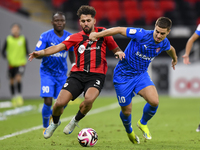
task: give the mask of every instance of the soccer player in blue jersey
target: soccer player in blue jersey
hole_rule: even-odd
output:
[[[189,57],[191,50],[193,46],[193,44],[200,36],[200,24],[199,24],[196,30],[193,34],[188,40],[186,44],[185,50],[185,54],[181,57],[183,57],[183,63],[187,65],[190,64]],[[199,124],[196,130],[196,132],[200,132],[200,124]]]
[[[43,128],[43,134],[45,130],[49,125],[49,121],[52,114],[52,108],[51,110],[52,102],[52,98],[56,99],[62,87],[66,81],[67,77],[68,66],[67,65],[67,58],[68,54],[66,50],[64,50],[47,57],[42,57],[42,61],[40,66],[41,88],[40,96],[45,99],[44,100],[44,104],[42,110]],[[64,30],[66,22],[65,19],[65,15],[61,12],[55,12],[52,17],[52,21],[53,29],[51,29],[41,34],[41,35],[35,49],[37,51],[39,51],[51,46],[57,45],[64,41],[69,35],[72,35],[68,31]],[[73,51],[73,47],[69,49],[69,57],[72,65],[74,64],[75,60],[74,52]]]
[[[177,63],[177,56],[175,50],[166,37],[170,32],[171,27],[172,23],[170,19],[165,17],[159,17],[156,22],[154,30],[146,30],[142,28],[124,27],[116,27],[105,30],[101,32],[96,33],[92,32],[89,38],[94,41],[100,37],[109,36],[113,35],[118,34],[131,38],[131,40],[125,50],[125,58],[121,61],[119,61],[114,71],[114,75],[113,80],[118,100],[119,105],[121,106],[120,117],[126,130],[128,136],[131,142],[139,144],[139,138],[135,134],[132,128],[131,121],[132,102],[132,98],[137,94],[143,97],[147,102],[144,107],[143,112],[142,118],[137,122],[137,125],[142,132],[145,139],[152,139],[151,135],[147,126],[147,122],[154,116],[157,110],[159,102],[158,94],[154,84],[151,79],[147,71],[149,65],[154,58],[159,55],[162,51],[166,51],[168,55],[172,58],[172,66],[174,70]]]

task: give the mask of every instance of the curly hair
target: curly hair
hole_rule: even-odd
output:
[[[82,14],[87,15],[91,15],[92,17],[93,18],[94,18],[96,14],[96,9],[95,11],[94,7],[86,5],[82,5],[78,10],[77,12],[78,18],[79,16],[79,19]]]

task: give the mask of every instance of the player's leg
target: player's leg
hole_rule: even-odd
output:
[[[70,134],[74,129],[77,125],[80,120],[89,112],[92,107],[93,103],[98,96],[101,91],[102,88],[105,80],[105,75],[89,73],[82,73],[83,80],[82,85],[84,84],[84,101],[80,104],[79,109],[75,117],[73,117],[69,124],[65,127],[63,132],[66,134]]]
[[[44,138],[46,138],[46,139],[51,137],[56,129],[60,124],[61,123],[60,121],[60,117],[63,112],[64,108],[73,97],[71,93],[68,91],[64,89],[63,88],[60,92],[58,97],[56,101],[53,106],[53,110],[52,114],[53,120],[46,130],[45,130],[44,134]]]
[[[137,122],[137,126],[140,128],[143,133],[143,135],[145,138],[146,139],[150,139],[152,138],[148,128],[147,126],[147,122],[154,116],[157,110],[159,102],[158,95],[157,91],[154,85],[147,72],[143,74],[142,73],[141,79],[137,85],[136,92],[138,94],[142,96],[147,102],[144,107],[143,110],[143,114],[141,119]]]
[[[15,68],[9,68],[8,72],[10,84],[10,92],[12,97],[11,100],[13,106],[16,107],[17,106],[17,102],[15,94],[16,94],[15,89],[15,84],[14,86],[15,82],[15,77],[14,79],[15,75]]]
[[[130,80],[128,80],[130,81],[122,84],[121,82],[120,84],[116,82],[114,83],[115,89],[117,96],[119,105],[121,106],[120,117],[127,133],[129,140],[134,144],[138,144],[140,143],[139,138],[134,132],[132,126],[132,117],[131,113],[132,109],[132,98],[134,95],[133,90],[135,85],[134,83],[134,79]]]
[[[44,97],[44,103],[42,109],[42,113],[43,127],[43,135],[45,130],[49,125],[50,120],[52,113],[52,108],[51,110],[52,104],[52,97]]]
[[[44,103],[42,109],[42,113],[43,129],[43,135],[45,130],[49,125],[49,121],[52,114],[52,108],[51,110],[52,104],[52,97],[54,96],[55,90],[55,81],[53,77],[47,75],[40,72],[41,84],[41,86],[40,97],[44,98]]]
[[[21,79],[22,81],[22,75],[18,73],[17,73],[15,77],[17,89],[17,93],[18,92],[16,97],[17,101],[17,105],[20,106],[22,106],[24,102],[22,95],[22,84]]]

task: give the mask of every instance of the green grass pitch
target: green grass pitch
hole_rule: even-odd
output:
[[[44,139],[42,133],[42,120],[40,111],[38,109],[40,104],[44,103],[42,99],[25,100],[25,105],[32,105],[37,106],[35,110],[20,114],[7,117],[7,120],[0,121],[0,149],[3,150],[75,150],[86,150],[90,149],[97,150],[200,150],[200,134],[195,131],[200,121],[200,98],[172,98],[165,96],[160,96],[160,103],[156,115],[148,122],[148,126],[152,135],[152,140],[148,141],[144,141],[141,131],[137,128],[136,123],[141,117],[145,101],[139,97],[133,98],[132,121],[132,125],[135,132],[140,138],[141,143],[139,145],[135,145],[130,142],[127,136],[119,116],[120,108],[115,97],[103,97],[99,96],[94,104],[90,114],[89,114],[79,122],[80,129],[78,127],[69,135],[65,135],[63,132],[64,127],[68,124],[70,118],[77,113],[80,103],[83,99],[82,98],[68,105],[61,117],[62,123],[57,129],[52,137],[48,139]],[[99,139],[96,145],[91,148],[85,148],[80,146],[77,139],[77,134],[81,129],[88,127],[94,128],[98,132]],[[1,114],[8,109],[0,109]]]

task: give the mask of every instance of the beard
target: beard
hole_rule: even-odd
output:
[[[90,34],[92,30],[92,28],[90,28],[87,26],[85,28],[83,28],[83,30],[86,34]],[[85,29],[87,27],[88,27],[88,29]]]

